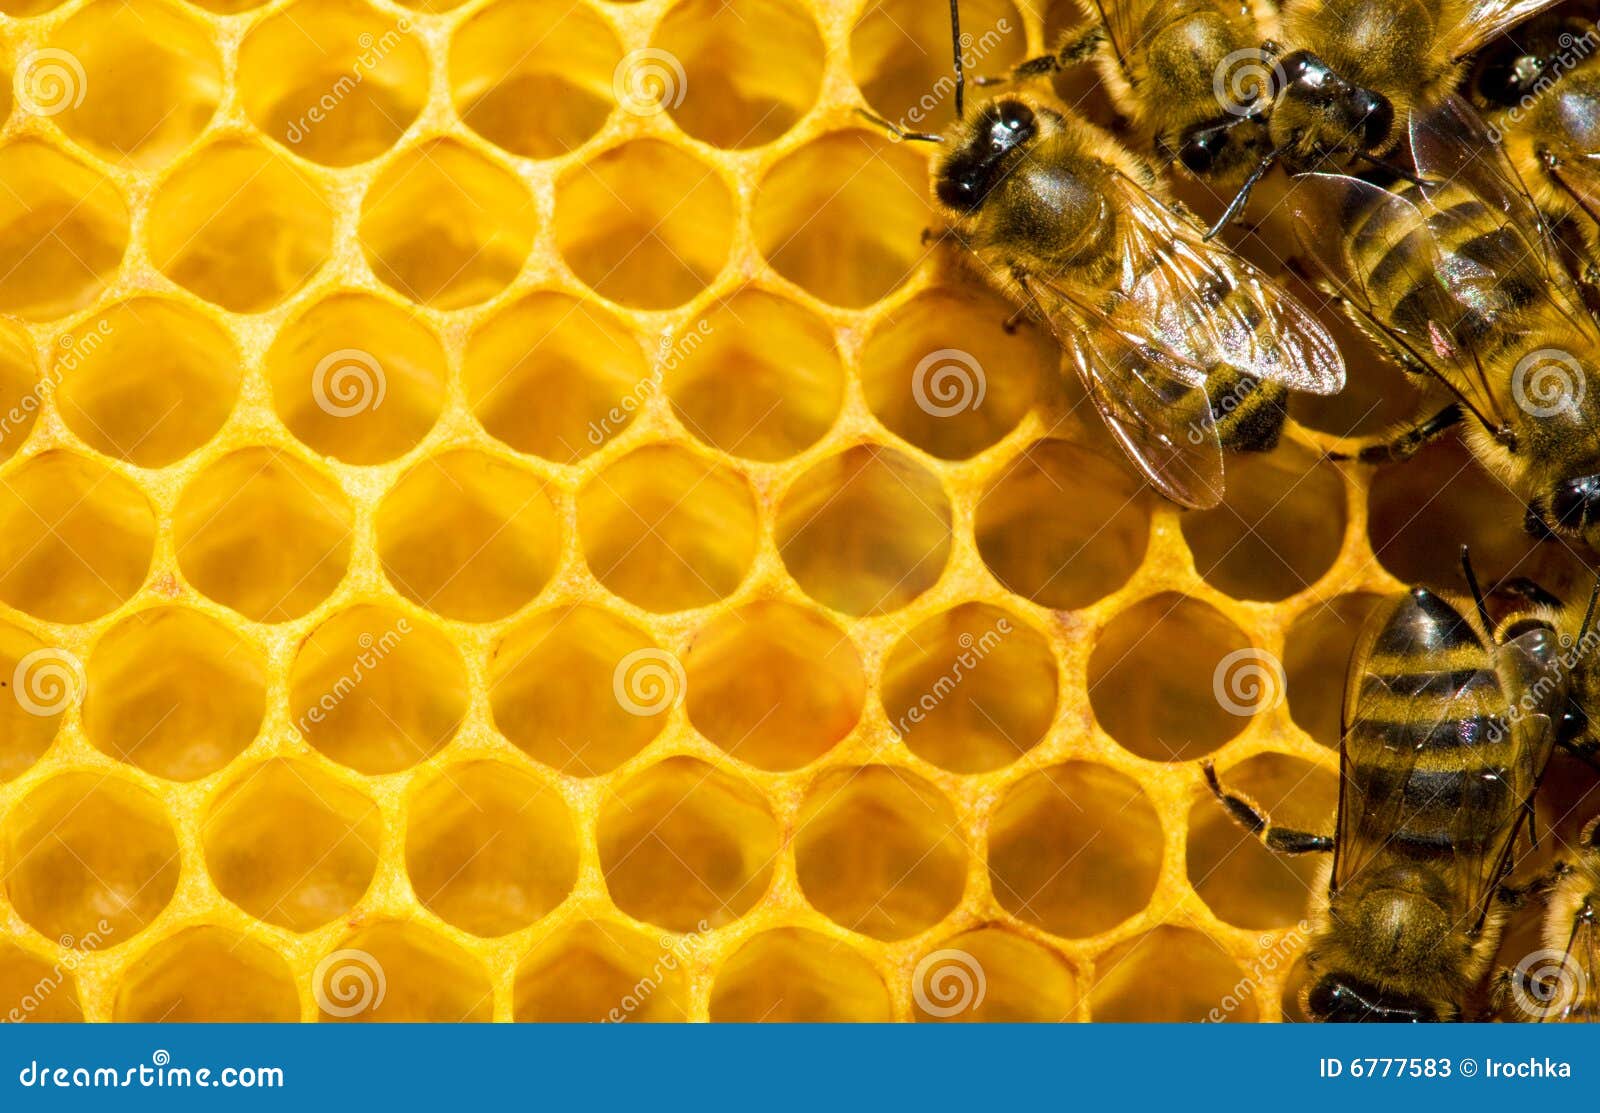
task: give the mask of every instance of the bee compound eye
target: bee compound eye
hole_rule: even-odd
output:
[[[1361,118],[1364,146],[1370,150],[1380,145],[1388,138],[1394,122],[1394,110],[1387,98],[1367,90],[1361,90],[1356,97],[1356,108]]]
[[[1214,165],[1218,156],[1226,144],[1226,134],[1222,129],[1208,128],[1191,134],[1185,141],[1179,151],[1179,159],[1186,168],[1195,174],[1203,174],[1209,171]]]
[[[1558,485],[1550,500],[1550,512],[1557,526],[1568,529],[1579,529],[1589,522],[1600,521],[1600,474],[1579,477],[1567,480]]]
[[[1035,113],[1022,101],[1004,101],[1000,106],[1000,121],[1009,131],[1022,132],[1031,130],[1035,122]]]

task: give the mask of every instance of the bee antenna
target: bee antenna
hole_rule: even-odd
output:
[[[1287,144],[1270,151],[1261,159],[1244,182],[1221,216],[1202,238],[1203,242],[1211,240],[1242,211],[1254,187],[1276,162],[1288,149]]]
[[[882,116],[862,107],[857,107],[854,112],[876,126],[883,128],[887,133],[897,140],[942,143],[944,138],[938,134],[906,130]]]
[[[1492,635],[1494,629],[1480,585],[1470,559],[1469,545],[1463,544],[1460,551],[1461,566],[1475,604],[1480,619],[1486,631]]]
[[[964,90],[964,63],[962,58],[959,13],[959,0],[949,0],[955,81],[954,101],[955,115],[958,121],[963,118]]]
[[[1591,628],[1597,605],[1600,601],[1600,576],[1597,576],[1596,581],[1591,593],[1583,619],[1578,632],[1577,643],[1580,647]]]

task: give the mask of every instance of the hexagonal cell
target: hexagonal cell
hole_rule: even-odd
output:
[[[882,614],[905,606],[939,580],[951,549],[951,508],[938,477],[901,452],[865,443],[817,464],[795,480],[783,497],[777,520],[777,537],[783,562],[801,588],[820,603],[852,615]]]
[[[1042,740],[1054,716],[1058,694],[1057,664],[1047,638],[1012,614],[987,604],[967,603],[924,622],[898,642],[885,663],[881,692],[886,714],[912,752],[940,767],[962,773],[983,772],[1005,766]]]
[[[578,876],[578,849],[573,817],[558,789],[510,765],[490,760],[451,765],[414,790],[407,807],[406,869],[418,899],[447,922],[480,936],[496,936],[523,928],[550,912],[566,898]]]
[[[1253,715],[1270,713],[1283,700],[1285,685],[1281,664],[1271,654],[1251,646],[1245,634],[1212,606],[1169,591],[1146,599],[1119,613],[1099,634],[1088,664],[1089,701],[1100,726],[1126,750],[1154,761],[1187,761],[1206,755],[1243,730]]]
[[[530,253],[537,226],[537,211],[527,188],[515,174],[456,141],[441,138],[407,150],[386,165],[369,188],[363,202],[359,231],[363,248],[376,277],[408,298],[443,311],[479,304],[497,294],[517,276]]]
[[[601,583],[618,595],[652,611],[666,612],[707,605],[729,594],[740,584],[753,561],[759,538],[759,521],[751,489],[743,476],[675,445],[659,444],[640,448],[612,463],[578,491],[577,516],[581,544],[590,569]]]
[[[678,64],[667,71],[677,82],[662,89],[660,98],[621,96],[624,109],[663,106],[685,132],[719,148],[743,148],[766,144],[782,135],[811,108],[819,91],[824,61],[824,45],[814,22],[805,9],[789,0],[742,0],[736,9],[720,0],[688,0],[670,9],[652,37],[652,47]],[[633,81],[655,91],[641,73]],[[649,64],[649,58],[633,58],[635,68]]]
[[[724,925],[751,910],[765,894],[779,847],[779,830],[762,794],[752,786],[693,758],[673,757],[652,766],[608,793],[600,813],[597,835],[600,858],[613,903],[629,915],[676,932]]]
[[[292,455],[272,447],[245,448],[218,459],[193,478],[180,497],[172,517],[178,563],[185,578],[201,592],[256,622],[280,622],[299,617],[324,600],[343,578],[350,558],[352,517],[350,502],[336,482]]]
[[[33,428],[38,411],[43,405],[45,389],[39,378],[37,358],[30,338],[16,325],[10,322],[0,322],[0,460],[10,459],[27,439]]]
[[[179,849],[169,818],[159,800],[149,792],[103,773],[64,773],[42,783],[11,808],[4,821],[4,881],[6,894],[17,913],[42,934],[69,946],[99,947],[120,944],[139,932],[163,911],[175,891],[180,871]]]
[[[1060,350],[1042,329],[1029,325],[1007,333],[1005,323],[1015,310],[994,294],[974,288],[956,290],[938,289],[922,293],[881,321],[861,356],[862,385],[869,407],[888,428],[918,447],[945,459],[964,459],[994,444],[1014,428],[1033,405],[1046,376],[1058,374]]]
[[[718,971],[710,1000],[710,1020],[722,1022],[882,1022],[892,1019],[892,1001],[881,976],[869,961],[848,945],[813,931],[793,928],[779,928],[754,937],[740,947]]]
[[[159,776],[190,781],[219,770],[247,747],[258,732],[265,710],[265,665],[254,648],[227,627],[199,611],[175,606],[145,610],[124,619],[100,637],[88,661],[83,723],[91,743],[107,754]]]
[[[92,621],[118,607],[140,588],[150,568],[156,524],[148,499],[131,481],[82,456],[53,450],[32,458],[0,480],[0,599],[22,611],[50,621],[72,623]]]
[[[726,264],[736,218],[732,196],[716,172],[690,155],[663,141],[644,139],[613,148],[570,169],[557,185],[555,232],[561,254],[574,274],[602,296],[631,308],[664,309],[683,304],[710,283]]]
[[[1343,482],[1336,468],[1296,445],[1268,455],[1238,454],[1229,460],[1225,502],[1213,509],[1181,517],[1181,526],[1200,575],[1209,583],[1236,599],[1277,600],[1296,594],[1321,578],[1334,564],[1345,536],[1346,512]]]
[[[180,5],[154,1],[134,8],[113,0],[101,0],[77,11],[51,38],[51,47],[76,60],[77,69],[56,70],[82,80],[55,87],[44,83],[46,69],[21,67],[36,101],[40,92],[56,94],[46,98],[58,126],[79,142],[110,160],[124,159],[145,169],[164,165],[185,148],[207,127],[225,93],[225,77],[211,29]]]
[[[0,689],[6,689],[0,696],[0,782],[12,779],[31,767],[51,747],[67,708],[82,698],[85,687],[77,658],[64,649],[48,645],[29,632],[5,622],[0,622]]]
[[[462,621],[485,622],[505,617],[531,601],[549,580],[561,556],[562,526],[540,476],[522,467],[468,448],[424,459],[403,475],[386,495],[375,513],[376,547],[388,579],[402,595],[439,614]]]
[[[1009,589],[1041,605],[1063,610],[1085,607],[1117,590],[1130,578],[1142,560],[1149,540],[1151,503],[1128,472],[1094,452],[1065,440],[1037,441],[989,487],[977,508],[975,532],[979,553],[992,572]]]
[[[372,159],[391,148],[417,116],[428,96],[428,61],[423,45],[408,21],[375,10],[359,0],[299,0],[254,25],[239,46],[239,96],[248,115],[264,133],[306,159],[327,165],[346,166]]]
[[[1284,660],[1288,706],[1291,718],[1316,741],[1331,749],[1339,748],[1344,684],[1352,651],[1364,625],[1381,600],[1379,595],[1363,593],[1342,595],[1298,615],[1286,636]]]
[[[36,140],[21,140],[0,149],[0,309],[34,320],[54,320],[95,301],[118,269],[127,246],[130,217],[119,190],[101,174]]]
[[[993,814],[990,824],[989,874],[996,900],[1011,913],[1061,936],[1084,937],[1105,932],[1144,908],[1154,892],[1162,861],[1163,837],[1158,815],[1136,782],[1106,767],[1089,762],[1071,762],[1029,775],[1012,787]]]
[[[1273,853],[1235,823],[1209,791],[1202,791],[1190,809],[1186,854],[1188,876],[1196,891],[1218,917],[1241,928],[1266,929],[1291,925],[1304,916],[1324,861],[1317,855],[1286,856]],[[1275,824],[1297,829],[1331,833],[1338,794],[1337,775],[1294,758],[1267,752],[1218,773],[1226,788],[1246,795],[1271,813]]]
[[[490,699],[496,728],[530,757],[571,776],[590,776],[608,772],[643,749],[660,731],[682,692],[661,691],[659,700],[625,702],[617,697],[618,686],[628,684],[627,661],[648,661],[653,654],[661,654],[647,634],[612,613],[596,607],[582,606],[543,611],[515,627],[497,648],[490,665]]]
[[[916,0],[873,0],[864,10],[850,36],[851,75],[868,103],[880,114],[912,130],[940,132],[954,122],[951,35],[948,12]],[[1003,75],[1026,54],[1025,25],[1015,5],[1007,0],[962,0],[963,58],[969,74]]]
[[[550,292],[536,292],[498,312],[472,334],[464,355],[462,379],[468,402],[486,431],[516,450],[568,465],[582,460],[627,426],[655,389],[643,351],[624,324],[593,302]]]
[[[318,1020],[325,1022],[489,1022],[492,1018],[492,983],[476,959],[447,939],[415,923],[392,922],[375,924],[355,933],[319,961],[312,978],[312,992],[318,1006]]]
[[[88,323],[54,355],[55,395],[62,419],[91,448],[151,469],[171,464],[207,443],[226,422],[238,396],[242,373],[241,360],[228,334],[182,303],[161,298],[140,297],[116,305]]]
[[[623,52],[610,26],[589,8],[538,0],[497,0],[473,14],[455,30],[450,51],[450,89],[457,112],[468,127],[511,154],[538,159],[557,157],[581,146],[601,129],[613,106],[606,94]]]
[[[451,639],[434,627],[386,606],[360,605],[339,612],[318,627],[303,643],[291,669],[290,714],[309,743],[332,759],[368,775],[398,772],[432,755],[452,738],[468,707],[468,677]]]
[[[843,400],[845,381],[831,331],[825,323],[785,298],[747,288],[709,310],[693,326],[682,329],[666,356],[663,383],[679,418],[694,435],[718,450],[761,461],[784,460],[810,446],[832,426]]]
[[[794,840],[797,876],[808,902],[839,925],[878,939],[900,940],[928,929],[945,917],[961,900],[967,873],[967,851],[954,809],[936,787],[913,775],[884,765],[826,771],[813,784],[801,809]]]
[[[688,715],[695,729],[731,755],[765,769],[796,769],[823,755],[856,728],[867,688],[859,656],[847,635],[821,615],[781,601],[761,601],[717,617],[696,633],[686,658]]]
[[[357,465],[386,463],[413,449],[434,426],[443,407],[449,372],[445,355],[436,336],[416,314],[369,294],[339,293],[320,301],[281,329],[267,355],[264,370],[272,389],[274,409],[293,435],[317,452]]]
[[[138,957],[120,978],[111,1018],[118,1022],[294,1022],[300,1019],[299,996],[290,967],[276,951],[256,941],[215,926],[196,926],[171,935]]]
[[[972,1022],[1058,1022],[1072,1019],[1080,996],[1074,971],[1058,956],[1038,944],[999,927],[985,927],[957,935],[920,959],[911,977],[915,1021]]]
[[[755,198],[752,219],[756,244],[778,273],[824,301],[850,308],[864,308],[892,291],[910,276],[925,252],[920,240],[922,230],[936,222],[928,198],[928,165],[921,155],[874,133],[853,130],[825,135],[786,155],[765,177]]]
[[[681,970],[693,958],[697,936],[687,936],[675,946],[618,924],[587,921],[560,928],[536,944],[518,967],[513,994],[513,1018],[521,1022],[642,1022],[681,1021],[689,1018],[687,980]]]
[[[0,943],[0,1017],[11,1023],[35,1022],[42,1023],[82,1022],[83,1017],[73,973],[66,963],[49,963],[13,945]]]
[[[1117,945],[1095,960],[1095,981],[1089,992],[1091,1019],[1103,1022],[1253,1022],[1259,1017],[1253,982],[1219,946],[1197,931],[1171,926],[1163,926]]]
[[[332,245],[333,210],[317,185],[289,160],[253,141],[225,138],[185,160],[159,187],[152,201],[145,232],[151,261],[175,282],[232,312],[249,313],[269,310],[302,286],[326,261]]]
[[[293,931],[309,931],[347,914],[367,891],[375,872],[384,833],[381,813],[370,799],[306,762],[274,759],[252,767],[221,790],[212,803],[201,828],[207,871],[220,893],[254,917]]]

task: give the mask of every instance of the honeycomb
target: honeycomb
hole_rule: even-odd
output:
[[[1487,570],[1571,582],[1577,562],[1527,542],[1512,500],[1450,443],[1383,472],[1325,461],[1324,449],[1409,414],[1409,389],[1348,331],[1352,386],[1337,399],[1299,400],[1285,444],[1269,457],[1233,460],[1225,505],[1182,515],[1135,483],[1060,374],[1054,346],[931,246],[926,149],[890,141],[855,109],[941,128],[949,47],[943,6],[920,0],[415,0],[1,0],[0,314],[0,1016],[14,1020],[1276,1020],[1287,1015],[1313,864],[1277,861],[1229,825],[1203,791],[1202,757],[1290,822],[1326,826],[1334,803],[1340,678],[1359,624],[1379,592],[1447,574],[1464,539]],[[977,70],[1002,73],[1075,19],[1070,6],[965,0]],[[1103,119],[1105,102],[1075,73],[1059,90]]]

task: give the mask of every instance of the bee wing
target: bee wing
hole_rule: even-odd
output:
[[[1460,61],[1509,28],[1548,8],[1555,6],[1560,0],[1474,0],[1457,24],[1444,30],[1442,40],[1452,62]]]

